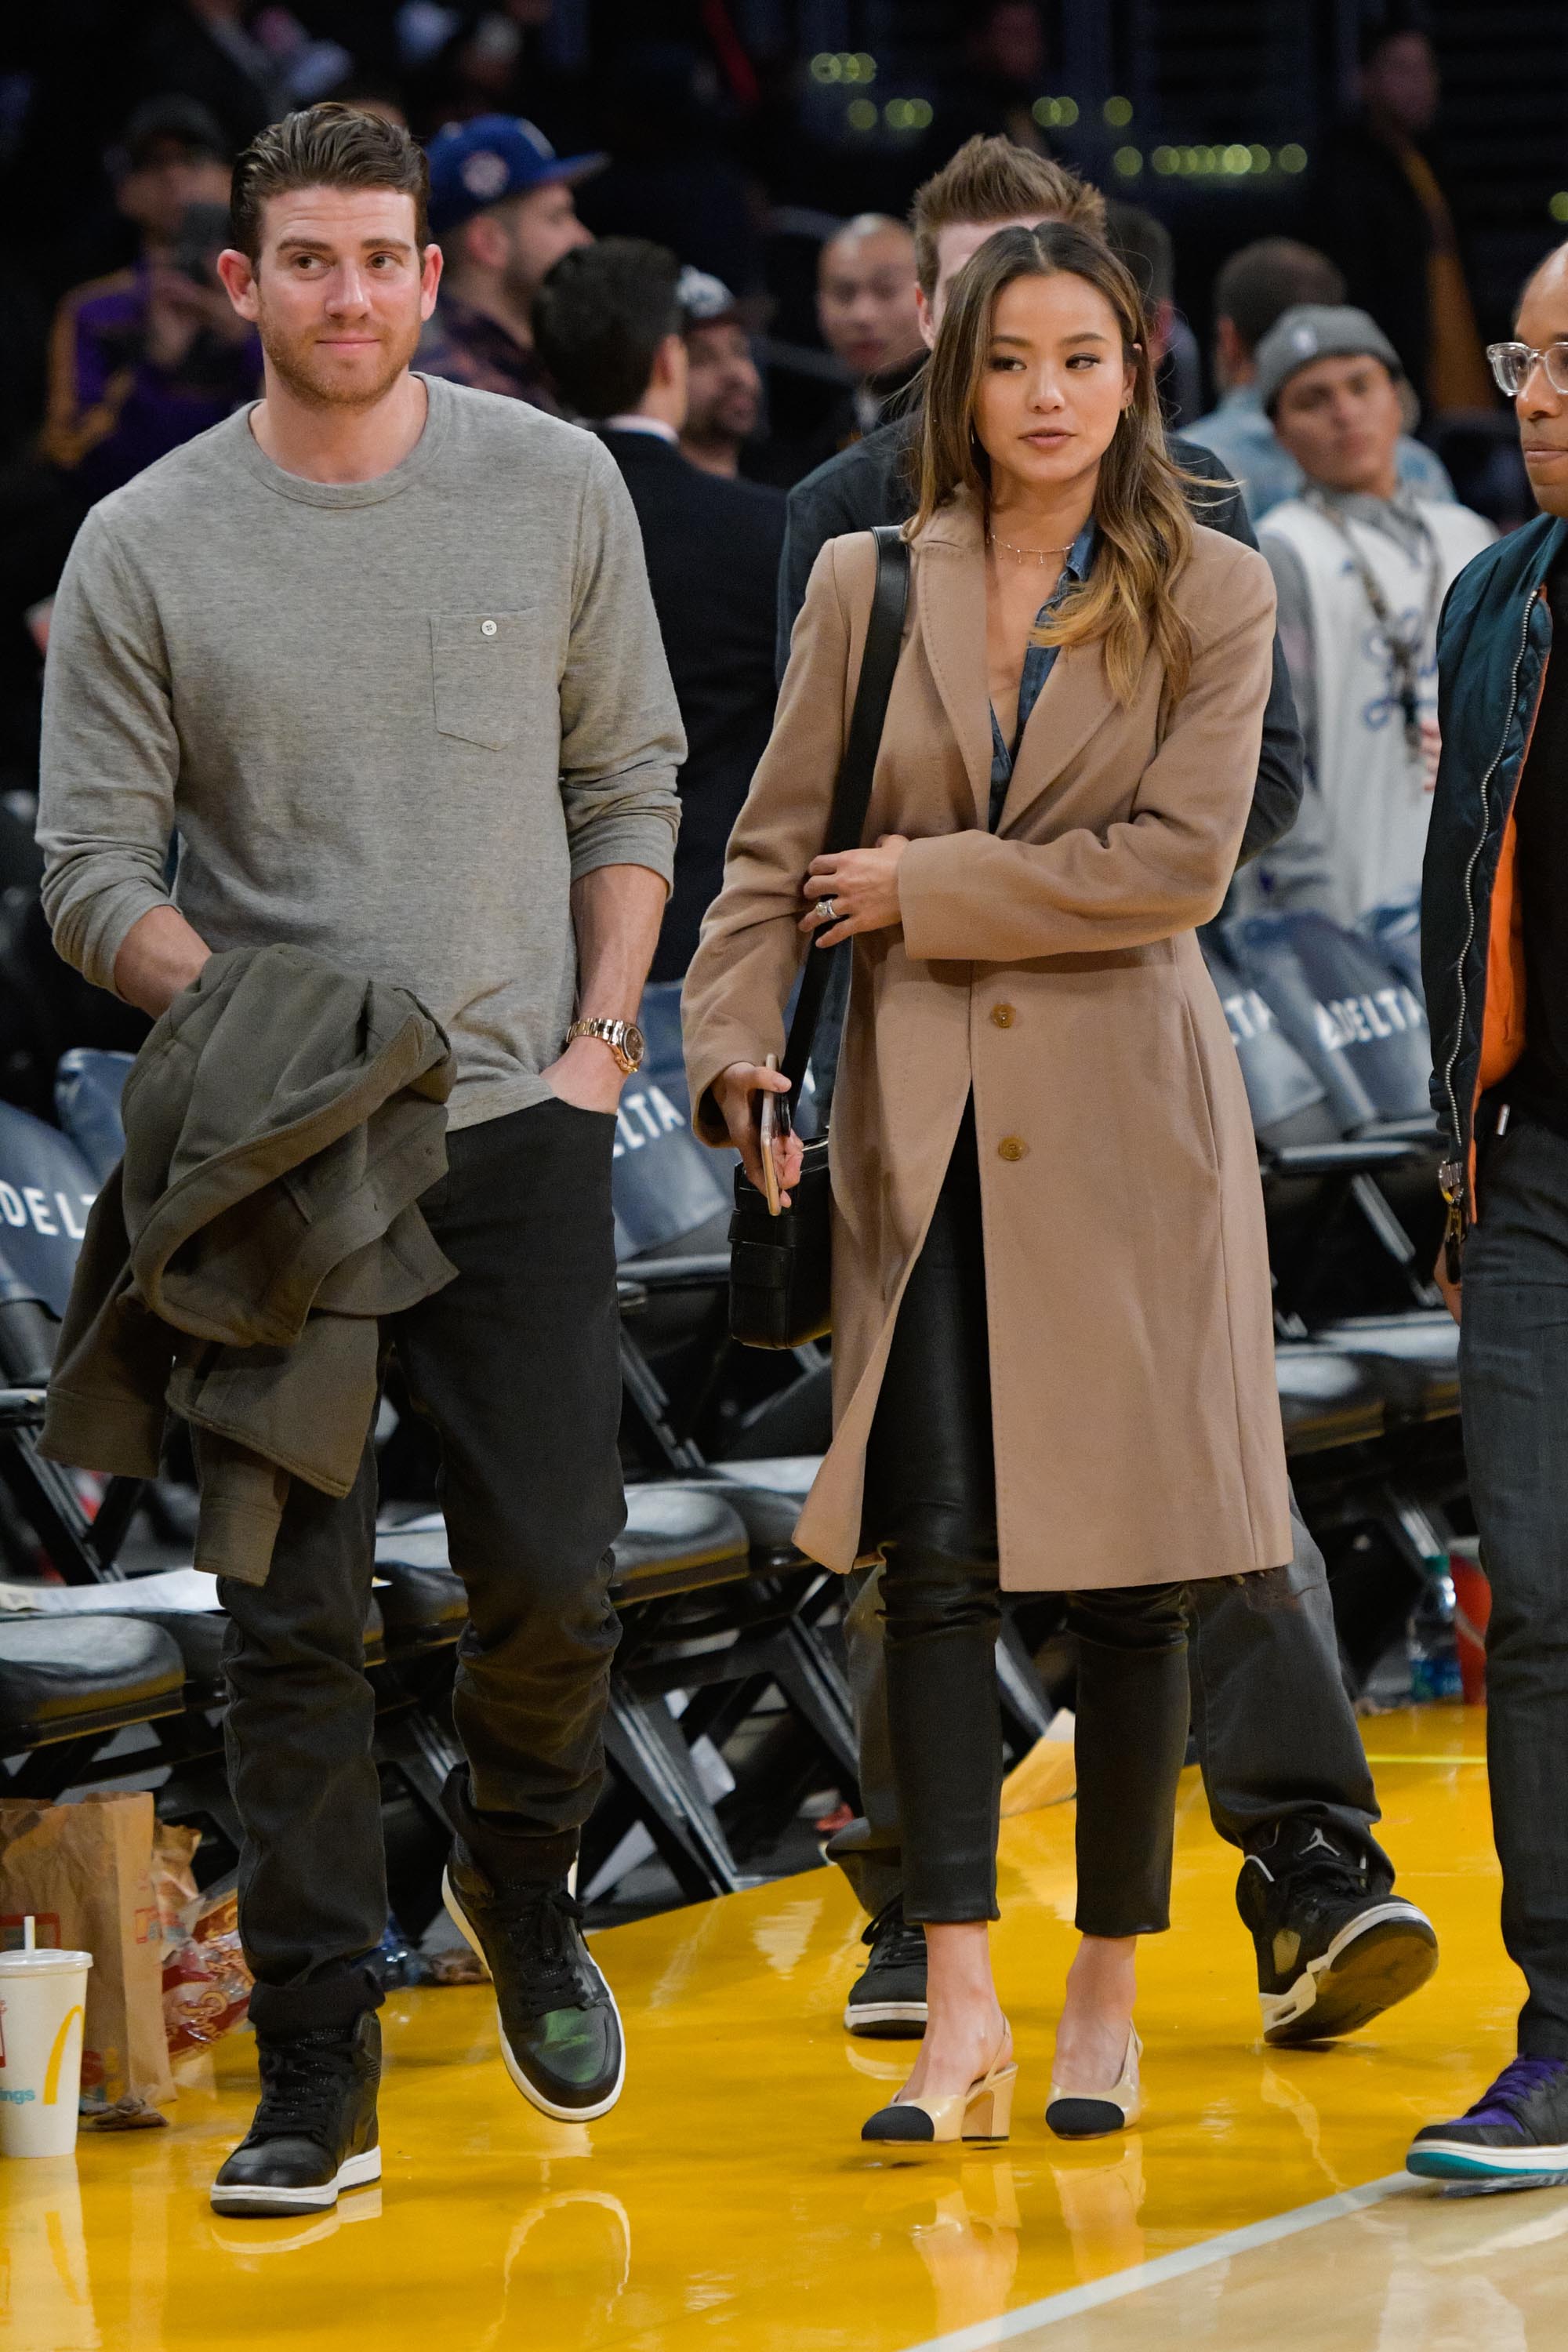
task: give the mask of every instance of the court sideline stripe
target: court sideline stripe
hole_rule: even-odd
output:
[[[906,2348],[908,2352],[984,2352],[1035,2330],[1094,2310],[1108,2304],[1361,2210],[1413,2184],[1410,2173],[1402,2170],[1369,2183],[1197,2243],[1089,2284],[1058,2293],[1013,2311]]]

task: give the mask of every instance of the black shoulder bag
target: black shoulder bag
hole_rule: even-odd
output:
[[[730,1331],[734,1339],[750,1346],[782,1350],[825,1337],[831,1326],[830,1181],[826,1132],[805,1145],[802,1169],[788,1208],[772,1216],[764,1196],[737,1167],[731,1226]],[[873,774],[900,646],[909,582],[909,549],[898,526],[877,528],[877,567],[870,616],[848,735],[835,790],[824,853],[834,855],[861,845]],[[790,1102],[798,1104],[833,958],[810,945],[781,1069],[791,1082]]]

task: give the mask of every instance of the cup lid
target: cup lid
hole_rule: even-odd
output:
[[[0,1976],[53,1973],[89,1969],[93,1964],[92,1955],[87,1951],[41,1947],[29,1951],[19,1948],[0,1951]]]

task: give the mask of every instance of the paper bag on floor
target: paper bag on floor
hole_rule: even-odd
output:
[[[164,2032],[159,1915],[151,1878],[155,1810],[150,1792],[93,1794],[69,1804],[0,1800],[0,1942],[9,1948],[22,1945],[25,1915],[34,1915],[38,1945],[89,1950],[95,1962],[88,1977],[80,2106],[84,2120],[112,2128],[160,2124],[174,2095]]]

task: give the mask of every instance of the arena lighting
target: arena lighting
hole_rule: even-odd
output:
[[[1294,145],[1282,148],[1277,155],[1261,143],[1235,142],[1221,149],[1205,146],[1176,146],[1165,142],[1154,148],[1150,158],[1153,170],[1162,175],[1243,177],[1269,173],[1276,171],[1298,172],[1306,166],[1305,149]]]
[[[818,53],[811,58],[809,68],[812,77],[820,83],[829,85],[835,84],[868,85],[876,79],[878,63],[870,54],[859,53]]]
[[[874,130],[879,122],[879,112],[875,102],[866,99],[858,99],[850,102],[846,110],[846,119],[851,129],[862,132]]]
[[[1071,127],[1079,120],[1079,109],[1076,100],[1070,97],[1042,97],[1035,101],[1031,110],[1034,120],[1042,127]]]
[[[1568,191],[1560,191],[1552,195],[1547,207],[1550,216],[1558,223],[1568,223]]]
[[[1135,177],[1142,173],[1143,158],[1138,148],[1128,145],[1116,150],[1112,158],[1113,166],[1119,174],[1126,178]]]
[[[933,119],[933,109],[930,102],[922,99],[896,99],[888,102],[883,110],[883,120],[889,129],[898,131],[924,130],[930,126]]]
[[[1123,128],[1131,122],[1133,112],[1131,102],[1124,97],[1113,96],[1105,102],[1102,111],[1105,123],[1115,128]]]

